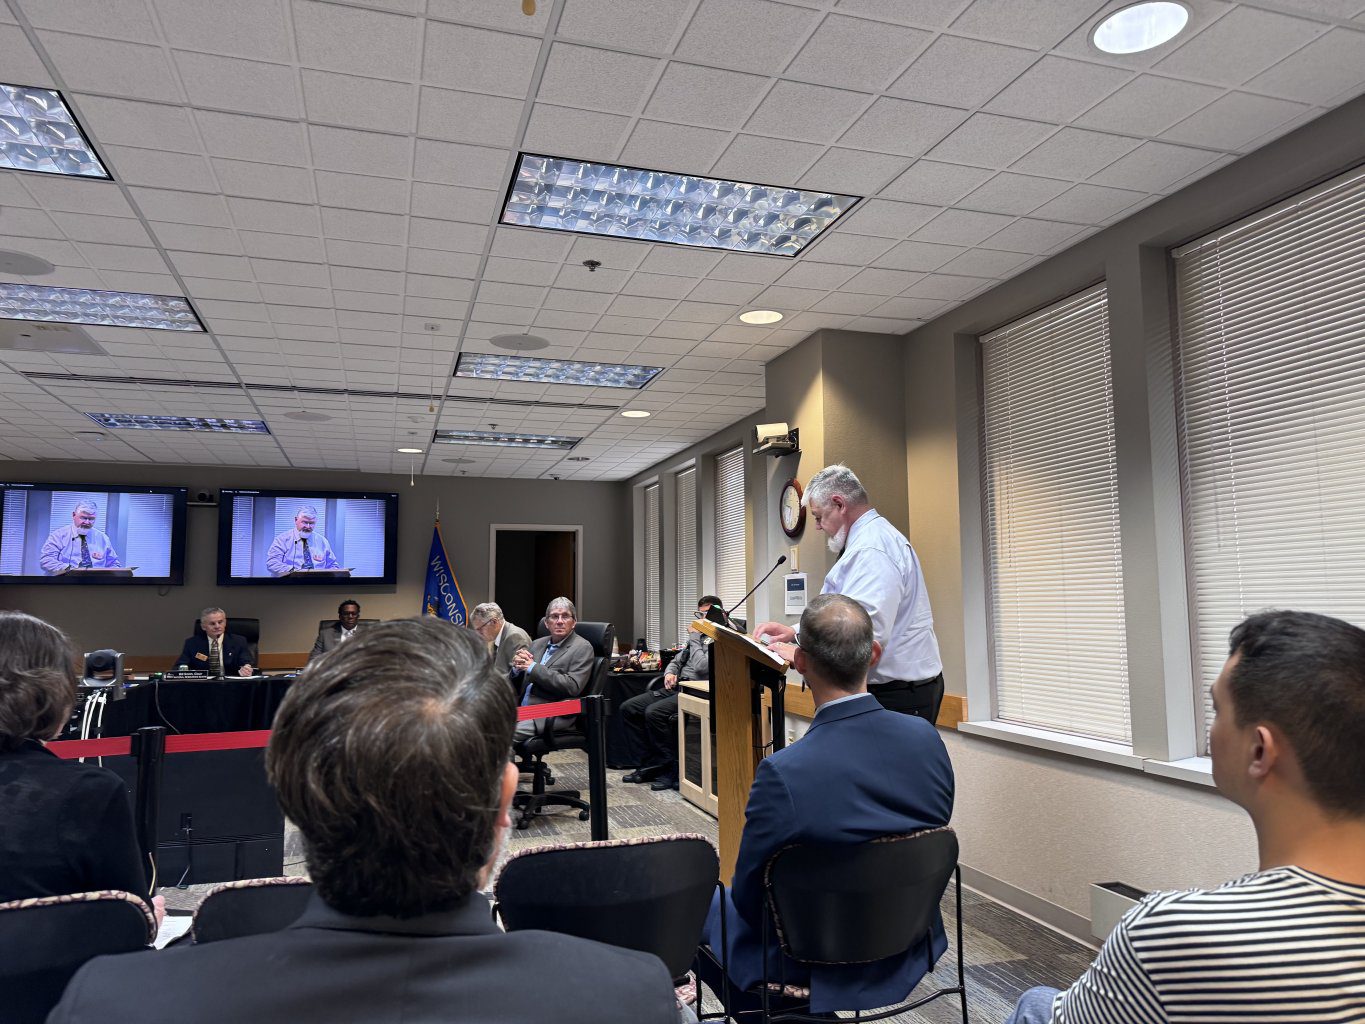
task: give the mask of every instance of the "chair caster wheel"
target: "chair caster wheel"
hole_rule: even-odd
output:
[[[578,816],[580,821],[588,821],[590,817],[590,811],[580,811]]]
[[[524,830],[528,828],[530,823],[530,818],[519,818],[514,826],[519,830]]]
[[[548,771],[545,776],[545,785],[550,786],[554,786],[556,782],[555,777],[551,774]]]

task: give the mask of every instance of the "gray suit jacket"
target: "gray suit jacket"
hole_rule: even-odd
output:
[[[511,669],[511,660],[517,651],[529,647],[531,642],[528,634],[518,626],[505,621],[495,650],[493,665],[494,670],[501,678],[509,678]]]
[[[335,621],[320,629],[309,656],[310,660],[337,647],[342,641],[340,623]],[[374,620],[359,620],[356,629],[357,633],[366,629],[372,624]]]
[[[569,700],[579,697],[585,692],[591,679],[595,656],[591,643],[572,632],[557,649],[545,665],[539,663],[550,642],[550,637],[541,637],[531,643],[529,649],[535,664],[530,672],[531,690],[527,703],[533,705]],[[546,722],[554,722],[557,732],[569,728],[577,721],[576,715],[566,717],[534,720],[534,732],[541,733]],[[521,704],[521,695],[526,689],[527,677],[526,673],[516,673],[511,678]]]

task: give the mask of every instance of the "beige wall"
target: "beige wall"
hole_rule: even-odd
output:
[[[394,491],[399,493],[398,572],[395,586],[216,586],[217,508],[189,508],[187,516],[185,587],[105,587],[0,585],[0,608],[21,608],[67,629],[83,649],[113,645],[131,654],[175,654],[202,606],[221,605],[231,614],[261,618],[261,651],[289,653],[309,650],[320,619],[333,616],[339,600],[352,596],[362,603],[364,616],[389,619],[419,613],[435,508],[439,500],[446,549],[468,606],[488,598],[490,523],[583,526],[581,618],[629,622],[632,579],[628,491],[623,484],[469,478],[419,478],[411,487],[407,476],[193,467],[157,467],[51,463],[4,463],[4,478],[19,481],[96,483],[107,482],[188,486],[190,491],[240,487]]]

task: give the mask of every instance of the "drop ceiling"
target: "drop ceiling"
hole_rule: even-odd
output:
[[[103,354],[67,355],[0,349],[0,457],[407,472],[413,445],[419,473],[621,480],[763,407],[763,364],[823,327],[899,335],[1351,98],[1365,88],[1365,0],[1188,1],[1191,26],[1173,42],[1141,55],[1105,56],[1088,45],[1088,30],[1118,3],[1064,0],[541,0],[528,18],[520,0],[0,0],[0,80],[63,90],[115,180],[109,182],[0,170],[0,246],[54,263],[51,275],[0,280],[189,296],[209,330],[203,335],[88,326]],[[867,197],[795,260],[498,226],[501,205],[519,150]],[[529,331],[551,342],[537,356],[665,367],[643,391],[451,377],[459,352],[496,352],[489,339]],[[93,412],[265,419],[270,436],[111,430],[100,445],[76,436]],[[489,430],[584,437],[574,452],[430,445],[433,430]],[[757,306],[785,313],[776,326],[745,326],[737,314]],[[622,419],[617,407],[651,411],[649,419]]]

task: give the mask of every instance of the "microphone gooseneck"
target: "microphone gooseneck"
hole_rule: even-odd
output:
[[[737,607],[744,604],[771,575],[775,572],[778,567],[787,562],[787,555],[781,555],[774,564],[768,571],[740,601],[730,607]]]

